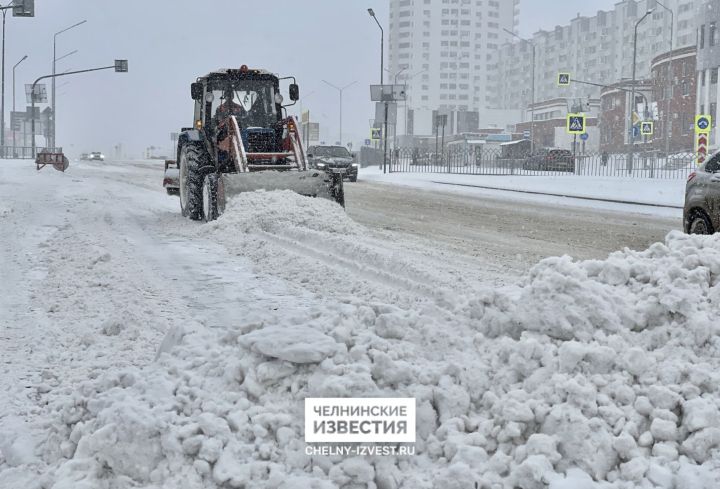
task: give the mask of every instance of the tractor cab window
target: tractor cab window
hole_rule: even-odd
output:
[[[275,102],[275,87],[270,83],[249,80],[236,82],[232,84],[224,84],[213,87],[212,110],[211,114],[216,123],[220,123],[222,119],[226,118],[231,115],[236,117],[241,129],[254,128],[267,128],[273,126],[278,120]]]

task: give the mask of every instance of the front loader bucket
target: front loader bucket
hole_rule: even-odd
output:
[[[240,193],[261,190],[271,191],[276,190],[290,190],[305,196],[323,198],[335,201],[344,207],[344,194],[342,174],[330,174],[315,170],[307,171],[268,171],[228,174],[221,174],[218,183],[218,209],[221,214],[224,210],[227,199]]]

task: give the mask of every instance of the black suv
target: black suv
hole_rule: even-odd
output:
[[[712,234],[720,230],[720,151],[711,157],[708,161],[687,177],[684,210],[684,232],[691,234]]]
[[[320,145],[316,146],[311,146],[308,150],[308,158],[310,167],[331,173],[333,172],[344,171],[345,176],[352,182],[357,181],[358,171],[358,166],[353,155],[344,146],[327,146]]]

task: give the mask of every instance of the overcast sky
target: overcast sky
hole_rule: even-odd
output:
[[[111,70],[57,79],[57,141],[71,154],[96,150],[112,153],[114,144],[123,143],[127,154],[137,156],[148,146],[170,147],[169,134],[193,123],[189,84],[197,77],[217,68],[239,66],[263,67],[278,74],[297,76],[304,107],[310,109],[312,118],[321,124],[321,137],[330,141],[337,140],[338,92],[324,85],[323,78],[339,87],[358,81],[345,91],[343,127],[346,140],[361,141],[366,135],[373,114],[368,85],[379,81],[379,29],[366,12],[372,6],[383,25],[387,25],[387,0],[280,0],[261,2],[253,0],[36,0],[36,18],[6,18],[6,115],[12,107],[12,67],[25,53],[30,57],[17,68],[17,110],[25,106],[24,84],[51,72],[53,33],[87,18],[87,23],[58,36],[58,57],[75,49],[79,52],[58,62],[58,72],[110,65],[116,57],[129,59],[129,73],[115,73]],[[613,1],[521,0],[520,34],[565,24],[578,13],[588,15],[613,6]]]

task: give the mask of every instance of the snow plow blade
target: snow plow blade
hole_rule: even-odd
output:
[[[344,207],[344,195],[342,173],[331,174],[321,171],[311,170],[313,171],[290,171],[286,172],[272,171],[267,171],[248,173],[220,174],[218,184],[218,209],[220,214],[224,211],[226,200],[231,197],[241,193],[262,190],[270,191],[277,190],[290,190],[304,196],[322,198],[332,200]]]

